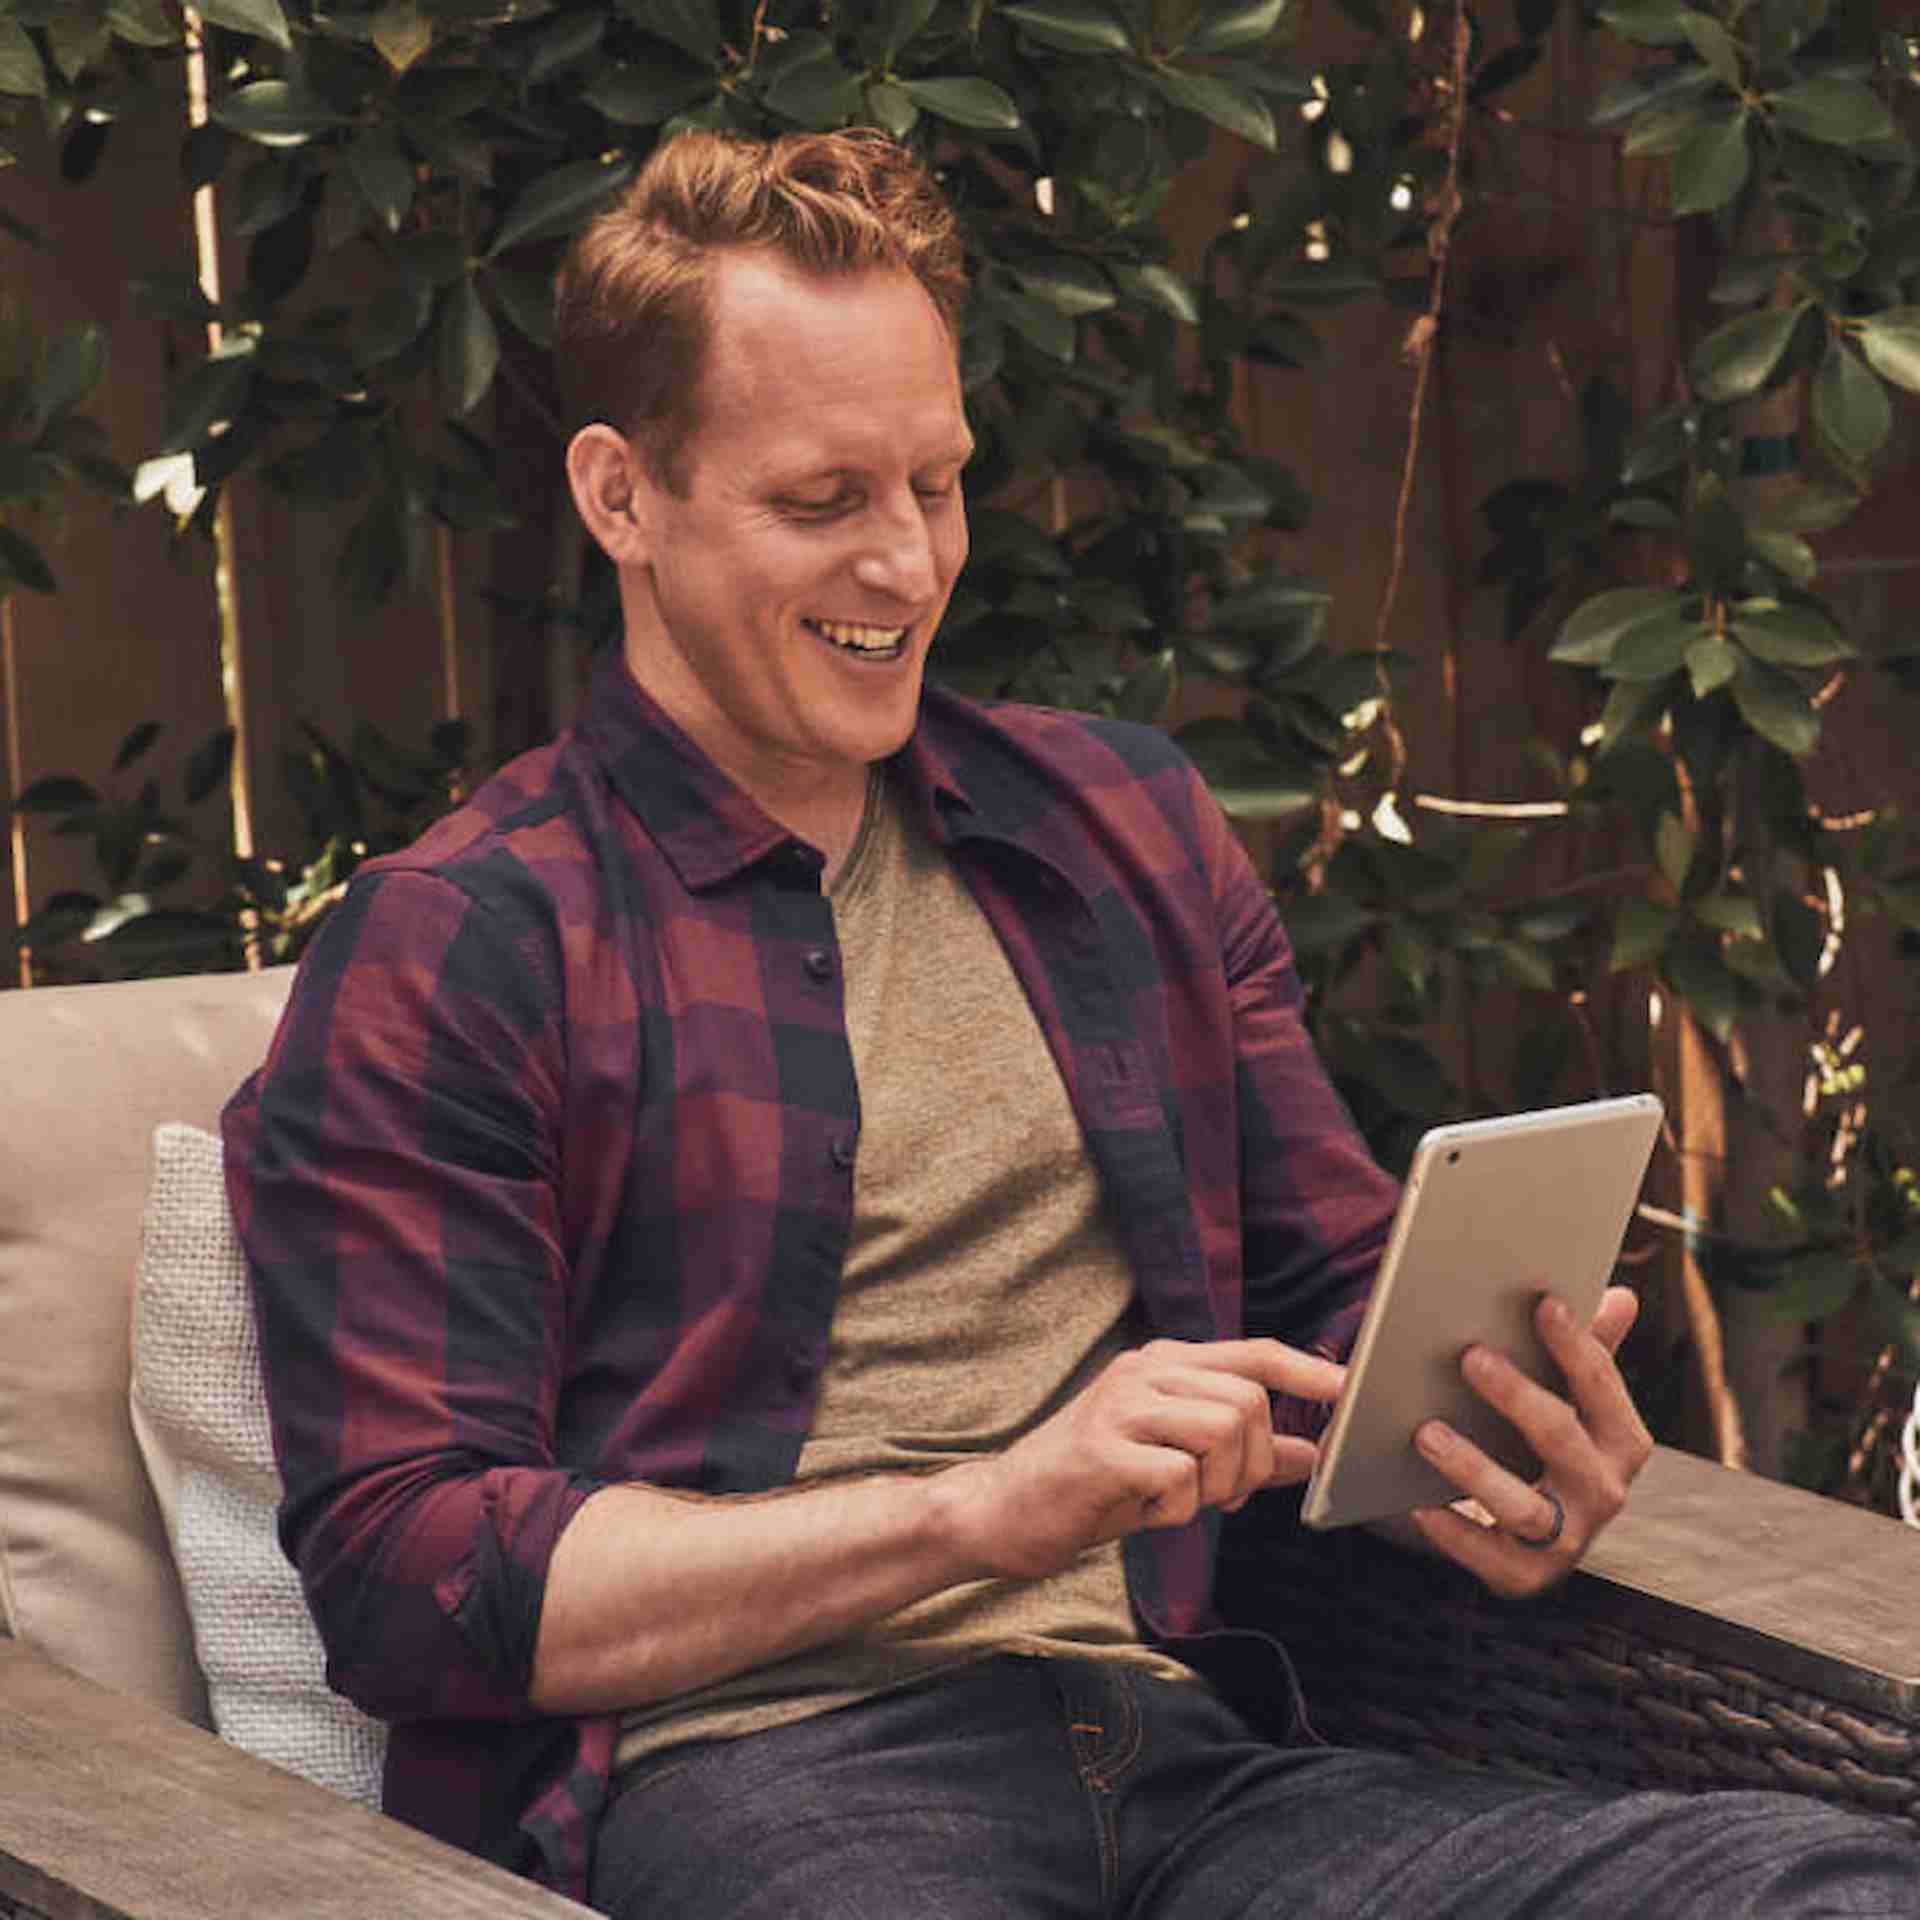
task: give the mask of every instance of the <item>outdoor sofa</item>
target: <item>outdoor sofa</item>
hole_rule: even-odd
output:
[[[326,1776],[345,1753],[366,1799],[371,1735],[320,1686],[316,1651],[285,1658],[270,1650],[291,1590],[263,1532],[273,1489],[257,1458],[223,1465],[228,1363],[248,1359],[234,1253],[204,1213],[218,1155],[206,1136],[226,1095],[263,1053],[289,977],[281,972],[0,993],[0,1047],[7,1097],[0,1121],[0,1627],[0,1916],[129,1916],[129,1920],[417,1920],[578,1913],[580,1908],[456,1853],[233,1744],[235,1738]],[[1822,1795],[1911,1823],[1920,1821],[1920,1536],[1894,1522],[1661,1450],[1587,1568],[1547,1601],[1503,1604],[1445,1568],[1362,1535],[1229,1532],[1223,1591],[1237,1618],[1285,1638],[1305,1675],[1314,1724],[1326,1735],[1561,1777],[1702,1787],[1760,1783]],[[203,1210],[184,1227],[166,1184],[188,1166]],[[290,1746],[281,1707],[325,1722],[312,1747]],[[207,1263],[219,1265],[220,1320],[199,1296]],[[129,1387],[137,1302],[143,1374]],[[248,1544],[222,1546],[242,1509]]]

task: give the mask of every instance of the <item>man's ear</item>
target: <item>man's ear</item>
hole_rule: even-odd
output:
[[[647,507],[652,489],[634,447],[615,428],[603,422],[584,426],[569,443],[566,456],[567,476],[576,508],[588,532],[617,567],[645,564],[650,555]]]

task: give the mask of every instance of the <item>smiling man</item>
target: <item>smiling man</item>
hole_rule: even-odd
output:
[[[1323,1748],[1302,1723],[1284,1650],[1219,1626],[1209,1601],[1216,1516],[1308,1474],[1395,1204],[1313,1058],[1287,944],[1266,892],[1193,768],[1158,731],[956,699],[924,684],[929,652],[967,550],[957,326],[965,289],[955,218],[913,157],[876,134],[672,141],[573,250],[558,289],[559,364],[579,422],[567,465],[579,514],[618,571],[625,628],[574,731],[510,767],[407,852],[365,866],[308,954],[269,1060],[227,1110],[230,1187],[252,1268],[285,1500],[282,1521],[341,1690],[392,1722],[385,1802],[397,1814],[632,1920],[1096,1916],[1906,1914],[1917,1910],[1914,1848],[1889,1831],[1775,1795],[1599,1798]],[[1611,1356],[1633,1306],[1616,1291],[1590,1331],[1542,1304],[1564,1397],[1475,1349],[1467,1377],[1532,1440],[1546,1473],[1528,1485],[1442,1432],[1430,1455],[1496,1524],[1422,1514],[1428,1540],[1510,1595],[1559,1579],[1618,1509],[1649,1443]]]

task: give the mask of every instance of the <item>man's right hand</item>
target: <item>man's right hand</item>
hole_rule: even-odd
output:
[[[959,1553],[982,1577],[1035,1578],[1062,1571],[1086,1551],[1139,1530],[1183,1524],[1208,1505],[1232,1512],[1261,1489],[1298,1483],[1310,1475],[1319,1451],[1311,1440],[1273,1432],[1269,1392],[1330,1404],[1344,1386],[1345,1367],[1268,1338],[1203,1343],[1157,1340],[1119,1355],[1087,1388],[1003,1453],[949,1469],[931,1484]]]
[[[1005,1451],[928,1474],[875,1474],[750,1496],[691,1498],[636,1484],[605,1487],[587,1499],[561,1536],[549,1566],[530,1698],[542,1712],[600,1712],[661,1700],[838,1638],[927,1595],[981,1578],[1036,1578],[1070,1566],[1083,1552],[1143,1528],[1179,1525],[1207,1505],[1232,1509],[1263,1488],[1303,1480],[1318,1454],[1313,1442],[1272,1432],[1269,1392],[1331,1402],[1343,1385],[1344,1368],[1267,1339],[1209,1343],[1153,1342],[1117,1357],[1090,1385]]]

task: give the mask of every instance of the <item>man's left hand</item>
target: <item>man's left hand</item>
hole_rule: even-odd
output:
[[[1536,1328],[1565,1377],[1565,1397],[1531,1380],[1501,1354],[1483,1346],[1470,1347],[1462,1359],[1463,1376],[1479,1395],[1520,1429],[1544,1468],[1538,1482],[1528,1483],[1499,1465],[1445,1423],[1428,1420],[1414,1435],[1420,1453],[1492,1519],[1488,1526],[1448,1507],[1419,1509],[1411,1518],[1430,1547],[1466,1567],[1497,1593],[1517,1597],[1539,1593],[1565,1577],[1624,1504],[1630,1485],[1650,1456],[1653,1444],[1613,1357],[1637,1313],[1637,1298],[1629,1289],[1610,1287],[1590,1329],[1579,1328],[1557,1297],[1545,1295],[1536,1310]]]

